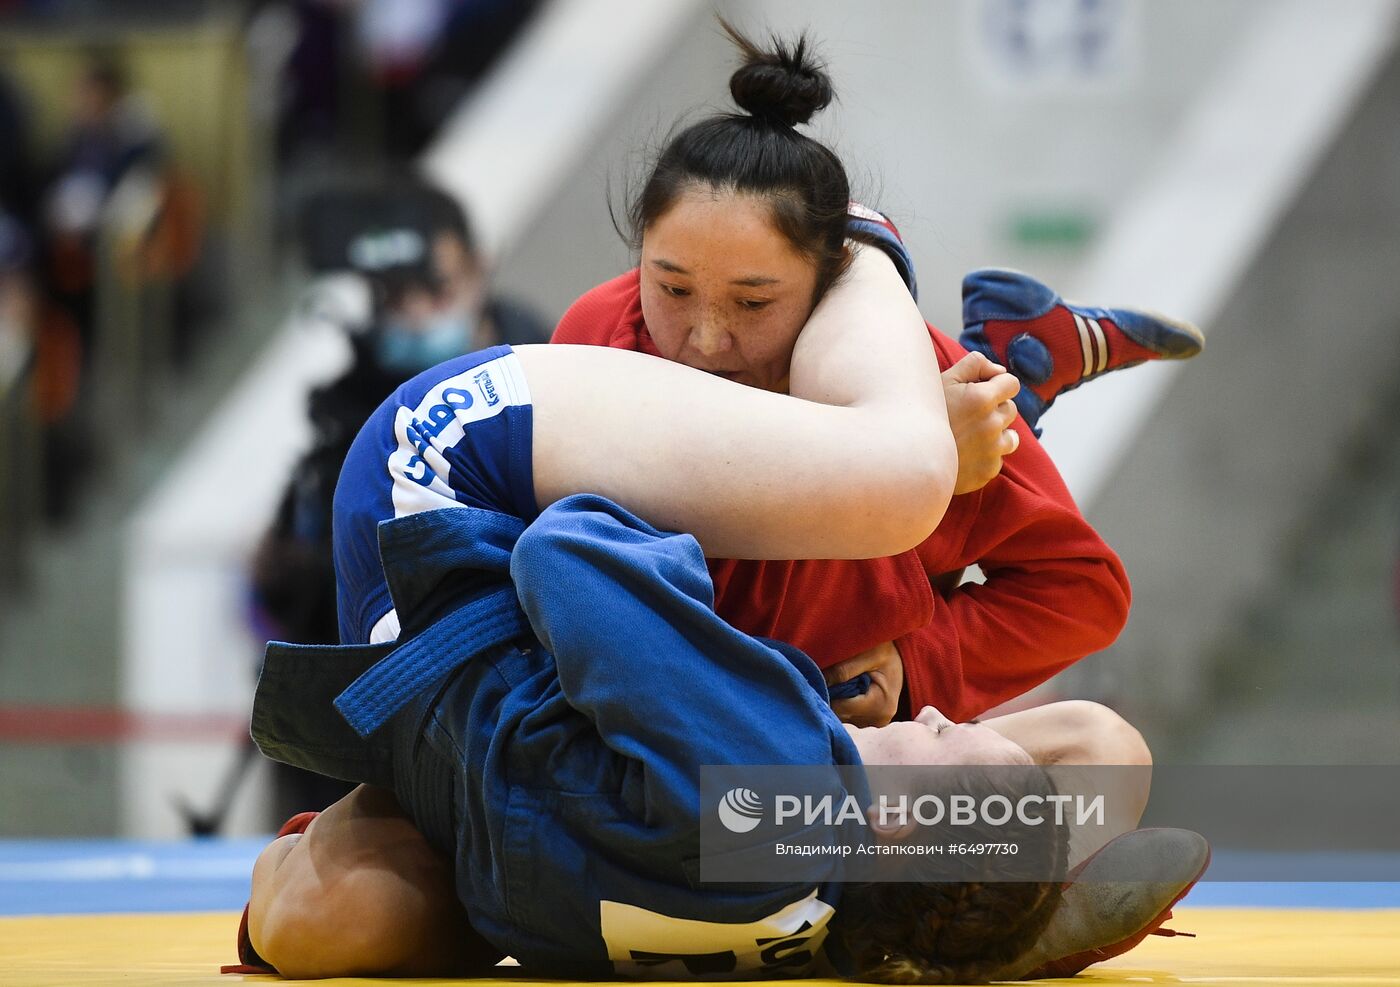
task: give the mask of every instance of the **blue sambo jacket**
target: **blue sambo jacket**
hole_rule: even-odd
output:
[[[702,552],[693,538],[657,531],[603,498],[581,495],[553,505],[531,523],[476,507],[446,508],[387,521],[380,526],[380,556],[403,631],[396,643],[355,647],[270,646],[254,705],[253,734],[268,756],[333,776],[390,787],[429,841],[456,861],[456,887],[475,929],[534,973],[573,977],[723,978],[800,974],[821,947],[837,904],[835,883],[706,885],[699,881],[700,764],[859,764],[857,751],[829,706],[821,675],[812,661],[793,649],[745,636],[716,618]]]

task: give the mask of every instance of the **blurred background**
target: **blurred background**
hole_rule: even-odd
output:
[[[1122,638],[1037,691],[1036,698],[1098,698],[1138,723],[1162,763],[1400,763],[1400,5],[1393,0],[941,0],[184,0],[0,0],[0,836],[243,834],[272,829],[302,779],[280,777],[247,745],[247,713],[262,645],[271,637],[317,641],[334,601],[301,592],[326,565],[319,516],[353,427],[402,376],[449,345],[544,339],[574,297],[632,265],[609,216],[674,123],[726,105],[733,54],[713,14],[751,30],[809,31],[821,41],[840,100],[813,127],[843,155],[858,198],[891,214],[914,253],[925,317],[956,337],[962,274],[978,266],[1020,267],[1088,303],[1148,306],[1200,323],[1209,339],[1201,359],[1117,374],[1060,400],[1045,421],[1045,440],[1085,512],[1126,561],[1136,599]],[[406,324],[440,327],[434,348],[395,331]]]

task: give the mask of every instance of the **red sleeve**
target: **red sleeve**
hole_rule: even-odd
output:
[[[1034,687],[1077,660],[1112,643],[1126,622],[1131,591],[1122,563],[1081,515],[1050,459],[1023,421],[1016,421],[1022,444],[1005,462],[1002,473],[979,491],[955,498],[938,529],[917,551],[930,578],[977,563],[987,577],[983,585],[968,584],[935,597],[932,621],[896,640],[905,668],[907,694],[911,711],[931,703],[954,721],[965,720]],[[931,329],[943,367],[962,357],[961,347]]]
[[[824,669],[870,648],[929,625],[936,599],[915,550],[894,557],[868,560],[749,561],[708,560],[716,594],[715,609],[729,623],[749,634],[788,642],[806,653]]]
[[[918,555],[912,551],[893,558],[858,561],[766,561],[708,560],[715,589],[715,610],[742,632],[792,643],[824,668],[928,624],[933,612],[934,596]],[[641,317],[639,273],[634,269],[585,293],[564,314],[550,342],[556,343],[602,345],[659,355]]]
[[[550,343],[596,345],[660,355],[646,330],[641,311],[639,271],[633,269],[588,291],[573,303],[561,319],[551,339]]]

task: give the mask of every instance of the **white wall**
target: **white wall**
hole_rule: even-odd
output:
[[[1125,1],[1125,48],[1142,54],[1071,85],[1053,73],[1042,87],[992,79],[995,45],[979,32],[980,14],[1006,4],[893,0],[859,4],[834,0],[752,0],[717,5],[742,28],[784,33],[810,27],[829,63],[839,102],[815,119],[813,132],[838,148],[852,176],[855,193],[890,211],[906,235],[918,266],[925,315],[954,333],[960,324],[960,279],[967,270],[993,264],[1029,269],[1058,284],[1077,269],[1093,242],[1030,246],[1012,233],[1018,218],[1069,216],[1101,230],[1151,166],[1197,94],[1270,0],[1174,4]],[[701,22],[613,114],[591,157],[545,207],[529,235],[502,259],[501,284],[556,316],[583,290],[621,270],[628,256],[610,226],[605,200],[607,181],[639,173],[647,151],[684,112],[698,105],[728,110],[727,81],[734,64],[732,49],[713,23]]]

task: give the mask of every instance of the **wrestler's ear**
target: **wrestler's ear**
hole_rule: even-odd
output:
[[[891,844],[903,842],[913,831],[917,824],[912,814],[893,810],[882,813],[879,805],[867,807],[866,816],[870,830],[880,843]]]

